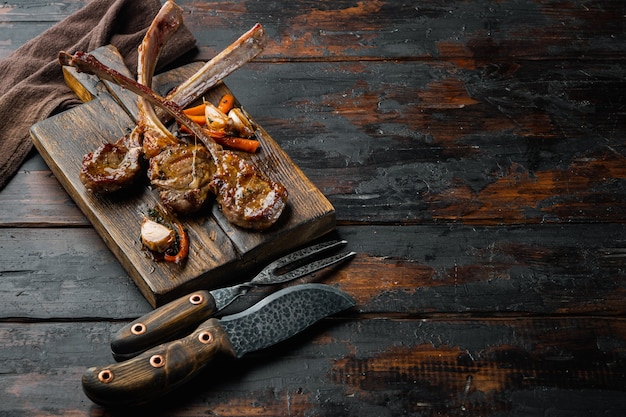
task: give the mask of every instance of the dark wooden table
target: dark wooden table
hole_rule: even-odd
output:
[[[322,279],[350,293],[359,305],[274,348],[219,365],[149,414],[168,416],[623,416],[626,409],[626,8],[623,0],[576,2],[517,0],[491,1],[372,1],[350,2],[261,1],[203,2],[181,0],[187,22],[207,59],[258,21],[266,27],[271,43],[261,57],[225,80],[246,108],[336,206],[338,222],[336,232],[358,255],[349,265]],[[0,416],[106,416],[118,414],[90,403],[80,389],[80,377],[87,367],[112,362],[108,339],[117,328],[152,309],[37,154],[33,154],[0,196]],[[4,56],[57,21],[83,6],[84,0],[47,3],[23,0],[4,4],[0,10],[0,56]]]

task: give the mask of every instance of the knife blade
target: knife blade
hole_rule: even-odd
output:
[[[270,347],[299,333],[319,320],[355,305],[354,300],[341,290],[322,284],[302,284],[280,290],[244,311],[219,319],[211,318],[204,322],[192,333],[186,337],[157,346],[127,361],[106,366],[89,368],[82,377],[82,386],[85,393],[93,402],[106,406],[135,406],[145,404],[179,387],[202,371],[211,361],[222,355],[239,358],[247,353]]]

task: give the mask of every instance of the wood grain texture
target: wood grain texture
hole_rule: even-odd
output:
[[[42,2],[30,0],[19,0],[15,1],[3,3],[0,15],[0,59],[8,56],[19,47],[66,17],[83,7],[87,2],[83,0],[72,0],[60,2]]]
[[[406,59],[413,60],[451,60],[468,63],[477,62],[482,64],[512,57],[534,59],[541,56],[579,58],[585,50],[584,58],[604,58],[619,52],[624,38],[622,17],[626,6],[619,2],[597,2],[591,5],[570,4],[565,7],[561,1],[511,1],[453,2],[423,1],[418,4],[391,0],[364,1],[360,2],[340,1],[322,3],[307,1],[287,3],[280,1],[257,2],[253,1],[240,1],[227,5],[189,1],[178,2],[195,17],[187,24],[203,45],[211,46],[227,40],[232,26],[246,27],[258,21],[264,22],[273,40],[260,58],[272,60],[285,59],[325,61],[330,60]],[[205,31],[206,26],[215,29],[209,32]]]
[[[289,64],[290,70],[307,79],[306,84],[298,79],[286,82],[291,88],[280,92],[280,100],[270,103],[269,96],[260,93],[249,105],[268,129],[278,132],[275,138],[329,198],[337,210],[339,222],[369,221],[410,222],[456,221],[477,224],[526,223],[556,223],[589,219],[608,222],[621,222],[624,217],[624,142],[620,139],[626,132],[623,101],[625,87],[613,64],[596,64],[590,69],[586,63],[550,62],[526,62],[509,69],[505,66],[467,72],[449,64],[371,63],[325,63]],[[233,74],[232,84],[245,92],[263,74],[270,79],[283,77],[282,67],[268,64],[255,64],[245,70],[251,73]],[[299,131],[291,133],[288,126],[296,123]]]
[[[165,398],[156,407],[141,411],[155,415],[208,415],[239,416],[313,415],[325,416],[348,415],[465,415],[469,413],[492,415],[592,414],[599,411],[608,416],[621,416],[624,404],[624,361],[622,347],[626,340],[625,322],[611,318],[539,318],[405,321],[392,319],[364,320],[344,317],[326,321],[269,352],[256,354],[237,361],[222,361],[199,378],[188,389]],[[56,413],[74,412],[80,415],[128,415],[131,410],[117,412],[89,404],[80,390],[80,376],[86,367],[93,364],[93,357],[105,358],[108,354],[105,335],[112,331],[112,326],[102,322],[69,324],[49,323],[32,324],[16,330],[0,323],[0,333],[5,341],[0,351],[7,360],[1,366],[0,390],[4,392],[2,409],[19,416],[26,394],[31,415],[46,415],[41,410]],[[85,345],[81,351],[68,351],[68,346]],[[46,383],[50,377],[58,380],[54,385]]]
[[[608,316],[625,314],[623,298],[626,287],[626,249],[622,238],[626,232],[624,225],[591,224],[523,227],[425,226],[339,226],[335,233],[348,241],[346,250],[358,252],[355,259],[335,270],[304,278],[303,282],[322,282],[338,286],[356,299],[358,312],[373,317],[435,318],[441,316],[461,317],[500,316],[511,317],[548,314]],[[4,307],[2,318],[15,317],[27,321],[81,318],[88,319],[102,318],[108,321],[129,321],[149,311],[149,306],[94,230],[90,228],[0,228],[0,269],[3,273],[0,283],[0,301]],[[236,301],[230,313],[256,301],[271,289],[258,289]],[[242,274],[236,279],[243,281],[251,276]]]
[[[626,182],[624,177],[625,97],[626,3],[618,1],[567,2],[548,0],[419,1],[259,1],[203,2],[179,0],[186,12],[185,23],[199,40],[198,60],[209,59],[254,23],[261,22],[269,35],[269,47],[251,63],[224,80],[253,116],[335,207],[338,226],[333,234],[359,254],[342,268],[300,280],[330,283],[350,293],[358,301],[355,309],[323,322],[293,340],[238,361],[225,361],[155,407],[141,412],[156,416],[415,416],[554,417],[589,416],[622,417],[626,408],[625,253]],[[138,416],[134,410],[107,410],[93,405],[81,392],[79,378],[87,367],[111,363],[110,334],[152,308],[39,156],[34,154],[0,196],[0,412],[8,417],[61,415],[80,416]],[[22,0],[4,6],[0,19],[0,57],[84,2],[72,1],[51,4]],[[261,299],[267,292],[255,290],[229,308],[233,313]]]

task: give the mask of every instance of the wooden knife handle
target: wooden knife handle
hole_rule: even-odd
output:
[[[213,315],[217,309],[213,296],[207,291],[201,290],[175,300],[156,309],[125,326],[113,335],[111,342],[111,348],[114,358],[119,361],[131,358],[150,348],[172,340],[195,327]]]
[[[114,407],[143,405],[159,397],[176,388],[199,373],[203,368],[220,354],[236,356],[227,335],[217,319],[211,318],[203,323],[191,334],[184,338],[160,345],[124,362],[112,364],[108,366],[89,368],[83,376],[82,384],[85,394],[93,401],[104,406]]]

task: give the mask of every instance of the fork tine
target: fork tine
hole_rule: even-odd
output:
[[[344,240],[335,240],[310,246],[288,254],[274,261],[268,265],[253,279],[248,283],[254,285],[274,284],[288,281],[302,275],[284,274],[278,272],[281,268],[286,270],[293,265],[295,272],[308,265],[304,265],[307,260],[318,257],[320,254],[344,245],[348,242]],[[319,270],[325,266],[323,266],[314,270]],[[313,263],[315,264],[324,260],[321,260]],[[306,273],[299,272],[304,276]],[[340,261],[336,261],[332,263],[335,263]]]
[[[308,259],[315,257],[321,253],[328,251],[347,244],[347,241],[343,240],[334,240],[332,241],[325,242],[318,244],[309,246],[290,253],[274,261],[267,266],[266,269],[274,271],[278,269],[286,267],[295,262],[303,263]]]
[[[321,259],[307,264],[287,272],[280,277],[284,280],[287,281],[299,278],[318,271],[325,268],[341,262],[350,258],[356,255],[356,252],[348,252]]]

